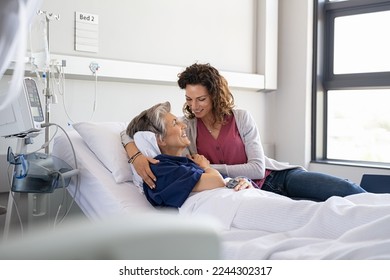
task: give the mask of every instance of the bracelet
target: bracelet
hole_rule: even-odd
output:
[[[136,155],[131,162],[132,165],[135,161],[137,157],[141,155],[141,153],[140,153]]]
[[[137,153],[136,152],[133,156],[132,155],[128,161],[128,163],[133,163],[134,161],[141,153],[139,150]]]

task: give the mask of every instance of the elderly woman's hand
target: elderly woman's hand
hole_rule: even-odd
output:
[[[248,179],[244,178],[239,178],[239,182],[234,188],[234,190],[238,191],[240,190],[247,189],[253,187],[251,182]]]
[[[235,191],[239,191],[245,189],[247,189],[253,187],[251,180],[245,177],[243,177],[237,176],[239,177],[231,178],[225,178],[225,186],[230,189],[234,189]]]
[[[192,160],[199,166],[204,169],[205,169],[210,166],[210,162],[209,161],[205,156],[197,154],[193,154],[191,155],[187,155],[188,158]]]

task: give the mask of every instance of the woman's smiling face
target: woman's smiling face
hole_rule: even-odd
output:
[[[203,118],[211,115],[212,113],[213,104],[211,98],[211,97],[206,87],[202,85],[198,84],[196,85],[192,85],[188,84],[185,89],[186,93],[186,102],[197,119],[198,118],[203,119]]]
[[[167,113],[165,117],[166,133],[158,143],[162,152],[166,154],[173,155],[181,155],[183,151],[186,147],[190,145],[190,141],[187,136],[186,131],[187,126],[184,122],[179,121],[177,117],[171,113]]]

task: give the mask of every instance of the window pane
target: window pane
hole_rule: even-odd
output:
[[[390,89],[384,90],[375,90],[333,91],[328,92],[328,134],[327,158],[332,159],[364,161],[386,163],[390,163]]]
[[[334,74],[361,73],[383,72],[390,71],[390,37],[389,33],[390,19],[390,11],[379,12],[338,17],[335,18],[334,58]]]

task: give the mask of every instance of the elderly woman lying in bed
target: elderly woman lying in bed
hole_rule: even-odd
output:
[[[237,191],[251,186],[250,182],[244,178],[237,178],[237,180],[224,179],[218,171],[210,167],[209,161],[203,155],[189,155],[186,157],[181,156],[190,143],[186,135],[186,125],[178,120],[170,111],[170,102],[165,102],[154,106],[144,111],[132,120],[129,125],[132,129],[127,131],[154,131],[149,133],[149,145],[155,150],[155,158],[159,160],[159,164],[150,166],[157,178],[156,186],[152,189],[144,183],[143,185],[144,193],[151,204],[155,206],[163,206],[180,207],[188,197],[191,192],[196,192],[229,186]],[[143,144],[140,136],[130,135],[142,148]],[[148,133],[142,132],[143,138],[148,135]],[[136,154],[133,159],[138,155]]]
[[[334,196],[324,202],[316,202],[305,200],[294,200],[274,193],[251,187],[251,182],[242,177],[235,181],[228,178],[224,178],[215,169],[211,168],[207,159],[200,155],[181,156],[186,148],[190,143],[186,135],[186,126],[171,113],[169,101],[154,106],[144,111],[130,122],[128,131],[140,131],[132,135],[128,135],[133,138],[141,152],[154,156],[159,162],[150,166],[157,178],[155,188],[152,189],[144,183],[143,188],[145,196],[152,205],[176,207],[182,215],[210,215],[219,220],[223,228],[227,229],[231,227],[242,229],[251,229],[272,232],[283,232],[290,231],[290,234],[302,234],[314,237],[335,238],[353,228],[390,215],[390,196],[365,193],[353,195],[343,198]]]

